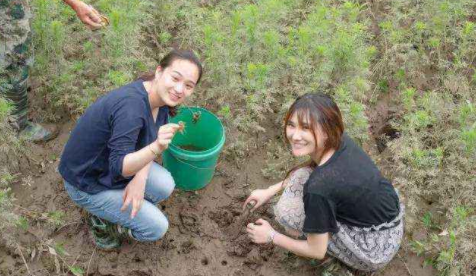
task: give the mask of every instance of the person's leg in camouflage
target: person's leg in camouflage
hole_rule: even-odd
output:
[[[0,93],[14,104],[13,119],[12,125],[25,137],[33,141],[46,141],[52,138],[52,133],[39,125],[28,121],[28,105],[27,92],[28,86],[29,70],[32,60],[30,48],[31,42],[30,22],[31,14],[29,7],[26,0],[0,0]]]

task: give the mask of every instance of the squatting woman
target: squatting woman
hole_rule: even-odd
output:
[[[168,122],[168,116],[175,114],[175,108],[192,94],[202,75],[202,65],[191,51],[175,50],[163,57],[154,73],[110,92],[91,105],[77,122],[64,149],[59,167],[59,171],[63,178],[66,191],[74,202],[91,214],[89,221],[91,231],[96,245],[104,250],[119,247],[121,239],[127,236],[139,241],[154,241],[160,239],[168,229],[168,220],[155,204],[165,199],[172,193],[175,185],[170,173],[154,161],[168,146],[179,126]]]
[[[285,135],[294,156],[309,156],[310,161],[292,170],[283,182],[273,185],[266,189],[254,190],[245,202],[245,206],[252,201],[256,201],[254,208],[261,206],[279,192],[284,190],[274,209],[277,221],[285,228],[286,234],[275,231],[268,222],[262,219],[247,225],[248,236],[256,243],[264,243],[271,242],[298,255],[319,259],[323,259],[327,253],[337,258],[349,266],[362,271],[374,271],[386,265],[398,251],[403,233],[403,217],[404,209],[399,200],[398,194],[390,182],[384,178],[372,160],[345,132],[340,110],[330,97],[321,93],[313,93],[299,97],[290,108],[285,118]]]

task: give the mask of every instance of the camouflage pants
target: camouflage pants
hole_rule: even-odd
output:
[[[14,104],[14,108],[13,115],[15,119],[15,127],[21,129],[25,127],[27,120],[28,103],[27,98],[29,67],[32,61],[31,55],[31,51],[29,50],[31,38],[30,25],[31,12],[27,0],[0,0],[0,93]]]

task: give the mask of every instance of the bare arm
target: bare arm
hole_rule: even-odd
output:
[[[256,203],[252,209],[253,212],[255,210],[264,204],[286,187],[290,181],[290,177],[289,177],[284,180],[268,187],[267,189],[257,189],[253,191],[250,195],[245,201],[243,205],[243,209],[249,202],[253,201],[256,201]]]
[[[139,171],[128,184],[124,190],[123,197],[123,204],[121,208],[121,212],[125,211],[130,204],[132,204],[132,209],[130,215],[130,219],[134,218],[139,211],[143,203],[144,197],[145,188],[150,169],[152,162],[149,162],[146,166]]]
[[[320,260],[324,258],[325,254],[326,254],[329,235],[328,233],[320,234],[309,234],[307,240],[298,240],[294,239],[282,234],[278,233],[274,236],[273,243],[294,253],[301,256],[312,258]]]
[[[254,206],[251,210],[252,211],[266,203],[268,201],[283,188],[282,182],[277,183],[271,186],[266,189],[258,189],[253,191],[250,195],[245,201],[243,205],[243,210],[249,202],[255,201],[256,202]]]
[[[133,179],[132,179],[124,190],[123,197],[123,204],[120,211],[125,211],[131,203],[132,207],[130,218],[134,218],[141,208],[144,197],[145,188],[151,165],[156,156],[162,153],[166,149],[167,149],[172,140],[175,133],[180,127],[176,124],[170,123],[160,127],[158,132],[156,141],[150,144],[139,151],[128,154],[124,157],[122,168],[122,175],[127,177],[134,175]]]
[[[127,154],[124,158],[122,166],[122,176],[127,177],[134,175],[142,169],[148,164],[155,159],[156,156],[160,154],[166,149],[171,142],[176,132],[179,128],[179,125],[173,123],[169,123],[160,127],[158,133],[157,140],[145,147],[138,151],[131,153]]]
[[[329,233],[319,234],[309,234],[307,240],[297,240],[275,231],[267,221],[263,219],[259,219],[254,223],[249,223],[247,226],[247,232],[252,241],[256,243],[266,243],[271,242],[298,255],[318,259],[323,259],[327,250],[327,246],[329,237]]]
[[[95,29],[103,27],[101,19],[98,12],[91,6],[85,3],[80,0],[63,0],[65,4],[69,5],[76,13],[78,18],[86,25],[91,28]]]
[[[271,194],[272,192],[274,196],[275,195],[281,191],[281,190],[285,188],[285,184],[284,186],[283,183],[284,182],[286,181],[281,181],[281,182],[275,184],[267,188],[270,192]]]
[[[157,157],[157,155],[163,152],[159,147],[155,141],[147,146],[138,151],[126,155],[123,162],[122,175],[126,177],[132,176],[139,172],[142,172],[144,167],[149,167],[151,162]],[[144,176],[147,177],[147,174]],[[148,174],[148,169],[147,172]]]

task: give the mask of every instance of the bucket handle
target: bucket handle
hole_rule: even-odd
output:
[[[182,160],[181,160],[172,154],[169,155],[171,156],[176,160],[184,164],[194,168],[196,169],[207,170],[214,169],[217,167],[217,163],[215,166],[203,168],[198,167],[186,162]]]

